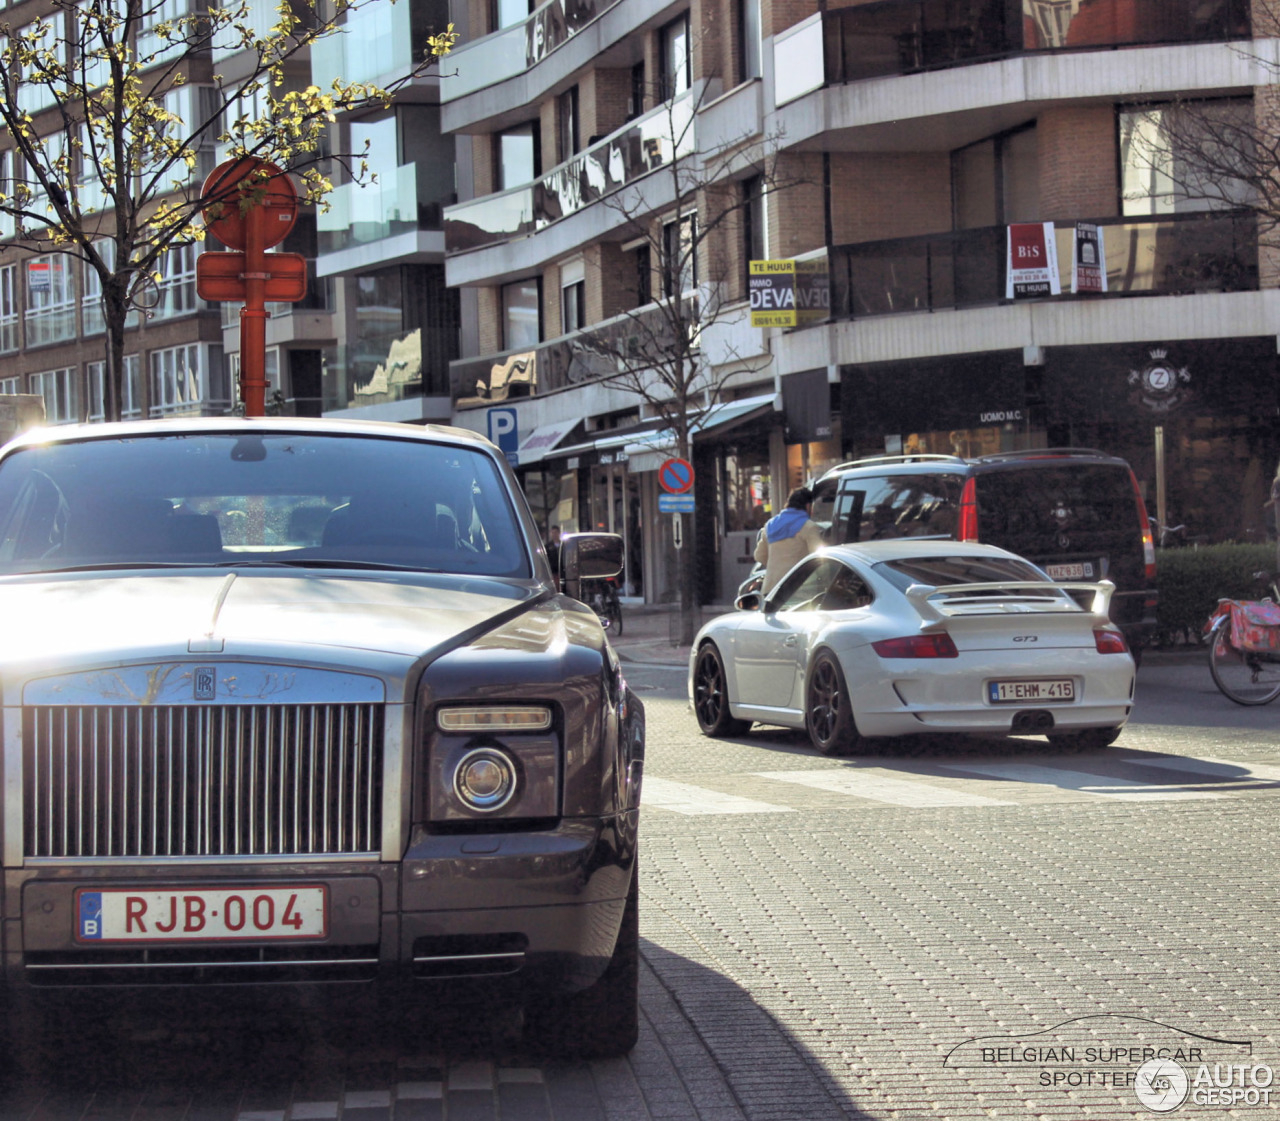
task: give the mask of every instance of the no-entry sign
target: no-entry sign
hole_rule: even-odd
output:
[[[665,461],[659,469],[658,479],[660,487],[669,494],[682,494],[689,491],[692,487],[694,482],[694,471],[692,466],[688,461],[677,458],[672,458]]]

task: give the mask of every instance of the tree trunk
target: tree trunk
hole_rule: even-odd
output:
[[[103,382],[104,398],[104,420],[117,421],[122,418],[125,373],[124,369],[125,325],[128,313],[128,306],[123,285],[114,283],[112,278],[103,285],[102,303],[108,343]]]

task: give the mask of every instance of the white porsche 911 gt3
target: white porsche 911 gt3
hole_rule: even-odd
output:
[[[989,736],[1040,734],[1074,747],[1105,747],[1114,741],[1132,711],[1135,665],[1122,634],[1107,618],[1113,584],[1055,582],[1028,561],[997,547],[938,540],[902,539],[831,547],[803,559],[765,598],[754,592],[739,598],[737,611],[711,620],[697,635],[690,655],[689,695],[700,729],[709,736],[741,735],[755,722],[806,730],[815,748],[832,756],[855,750],[861,738],[936,733]]]

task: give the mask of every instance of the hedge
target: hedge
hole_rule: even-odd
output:
[[[1266,592],[1253,577],[1256,571],[1274,571],[1277,559],[1276,545],[1270,543],[1254,544],[1225,544],[1157,550],[1158,626],[1153,642],[1157,645],[1186,641],[1201,642],[1203,625],[1213,612],[1220,598],[1258,598]]]

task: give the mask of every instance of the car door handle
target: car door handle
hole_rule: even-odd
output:
[[[783,645],[787,647],[792,647],[797,645],[799,641],[799,637],[793,634],[784,639]]]

